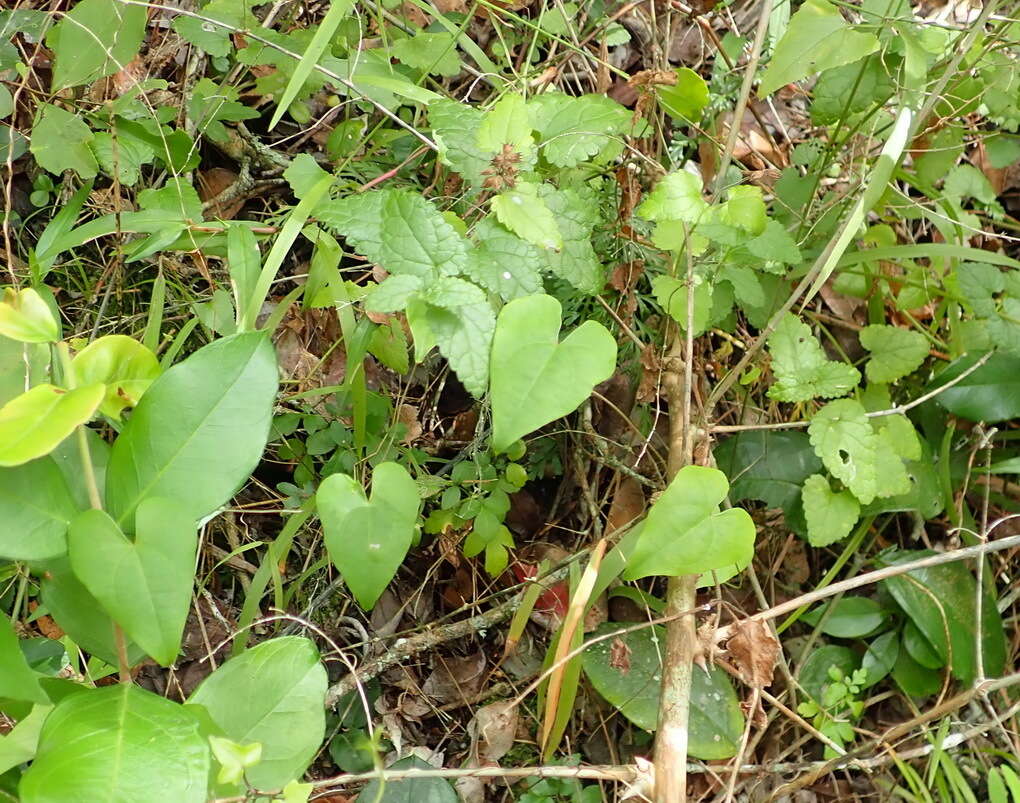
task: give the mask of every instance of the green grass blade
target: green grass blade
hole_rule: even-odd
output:
[[[332,0],[329,10],[318,27],[308,47],[302,56],[279,101],[268,127],[271,132],[295,98],[328,46],[340,23],[353,8],[353,0]]]

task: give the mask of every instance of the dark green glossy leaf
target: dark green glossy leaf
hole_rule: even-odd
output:
[[[913,697],[923,697],[935,694],[939,691],[942,685],[942,673],[922,666],[915,661],[902,646],[898,654],[896,662],[892,670],[892,677],[904,693]]]
[[[880,626],[887,616],[887,612],[874,600],[868,598],[853,596],[845,596],[832,604],[832,608],[822,625],[822,633],[839,638],[854,638],[867,635]],[[821,620],[826,610],[824,605],[802,616],[803,620],[813,626]]]
[[[724,472],[730,480],[730,501],[736,503],[748,499],[760,500],[770,507],[781,507],[791,521],[791,526],[799,531],[803,530],[803,513],[801,507],[801,487],[808,477],[822,471],[822,464],[812,448],[807,433],[759,430],[740,433],[724,440],[714,452],[718,468]]]
[[[660,654],[666,633],[661,626],[627,633],[597,643],[584,651],[583,668],[596,690],[635,724],[647,730],[654,730],[657,722],[661,674]],[[715,667],[708,673],[695,667],[691,695],[690,736],[689,753],[704,760],[728,758],[736,754],[743,729],[743,718],[737,697],[725,673]],[[607,623],[599,627],[591,636],[599,636],[619,629],[619,624]]]
[[[982,421],[992,423],[1020,417],[1020,354],[996,353],[983,365],[956,384],[941,392],[936,398],[937,403],[953,414],[972,421]],[[955,360],[935,378],[929,389],[941,387],[975,364],[981,355],[975,354],[965,356]]]
[[[420,778],[388,782],[383,786],[377,781],[373,781],[366,785],[358,797],[376,803],[458,803],[459,799],[456,792],[449,782],[441,778]],[[418,768],[423,769],[434,769],[429,764],[415,757],[410,757],[396,762],[388,768],[394,770]]]
[[[862,687],[870,688],[886,677],[894,667],[900,650],[900,635],[896,632],[888,632],[878,636],[870,642],[862,660],[862,668],[866,670],[866,677]]]
[[[976,609],[976,582],[969,568],[962,561],[919,569],[881,582],[931,645],[944,664],[949,664],[955,677],[968,684],[976,675],[975,647],[977,614]],[[1006,647],[1003,624],[993,597],[986,585],[981,620],[984,671],[987,676],[994,677],[1002,673],[1005,665]],[[883,565],[899,564],[935,554],[927,550],[917,551],[901,551],[882,556]]]
[[[31,668],[21,647],[10,620],[5,614],[0,619],[0,698],[6,698],[41,703],[50,702],[39,684],[39,675]]]
[[[811,651],[802,664],[799,675],[799,681],[804,690],[816,701],[822,701],[825,687],[832,682],[828,674],[831,667],[837,667],[846,675],[850,674],[859,666],[859,659],[850,648],[837,645],[824,645]]]

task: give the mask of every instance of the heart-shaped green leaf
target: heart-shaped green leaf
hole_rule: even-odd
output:
[[[136,405],[144,392],[161,371],[159,363],[154,353],[134,339],[123,335],[108,335],[98,339],[81,350],[71,362],[78,384],[83,385],[98,382],[104,383],[107,387],[106,395],[100,406],[100,411],[118,420],[123,409]]]
[[[696,574],[738,566],[746,566],[753,554],[755,531],[754,523],[746,511],[735,508],[720,512],[719,505],[726,497],[729,487],[725,475],[716,469],[698,466],[687,466],[680,470],[652,507],[643,523],[640,536],[629,557],[623,578],[632,580],[651,575],[667,575]]]
[[[99,510],[84,511],[72,521],[68,534],[69,557],[74,573],[108,613],[138,645],[162,665],[169,665],[177,656],[190,602],[197,538],[195,523],[176,501],[150,496],[136,508],[136,540],[131,543],[108,514]]]
[[[95,384],[68,391],[50,384],[40,384],[10,401],[0,409],[0,466],[16,466],[47,454],[72,433],[75,427],[88,421],[98,407],[105,394],[105,385]]]
[[[404,468],[397,463],[382,463],[374,469],[371,500],[367,499],[360,484],[347,474],[332,474],[322,482],[316,495],[317,509],[325,531],[325,542],[331,559],[343,575],[344,580],[362,608],[370,610],[395,575],[411,544],[417,522],[420,499],[416,484]]]
[[[556,299],[546,294],[512,300],[501,311],[496,324],[490,363],[493,429],[492,446],[496,452],[504,451],[520,438],[576,409],[591,393],[594,386],[613,375],[616,359],[616,342],[606,328],[594,321],[587,321],[559,343],[558,338],[561,321],[561,307]]]
[[[114,666],[118,661],[114,622],[105,612],[99,602],[84,586],[71,569],[70,562],[66,554],[59,558],[41,565],[43,571],[40,584],[42,601],[51,616],[72,640],[85,651]],[[131,666],[143,659],[145,654],[137,644],[128,639],[127,648],[128,662]]]
[[[57,803],[74,800],[143,801],[150,803],[200,803],[205,802],[210,762],[209,749],[200,732],[199,723],[185,707],[129,684],[80,691],[63,698],[47,718],[40,735],[36,760],[23,776],[19,789],[23,803]]]

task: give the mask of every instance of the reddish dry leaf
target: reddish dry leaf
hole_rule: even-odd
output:
[[[199,197],[203,202],[211,200],[235,183],[238,177],[237,173],[226,168],[214,167],[208,170],[198,172],[198,185],[197,189]],[[246,199],[242,197],[222,204],[214,204],[206,211],[210,217],[228,220],[234,218],[243,207]]]
[[[758,688],[771,685],[774,667],[779,656],[780,644],[772,634],[767,624],[759,620],[745,619],[732,625],[733,634],[727,642],[727,649],[742,677],[748,685]]]
[[[501,701],[484,706],[477,711],[468,726],[468,731],[472,737],[472,754],[480,766],[497,762],[510,751],[513,746],[518,724],[518,709],[509,701]]]
[[[420,438],[423,432],[422,426],[418,419],[418,409],[412,405],[402,404],[397,407],[397,420],[406,426],[406,433],[401,442],[405,444],[410,444]]]
[[[647,345],[641,350],[640,361],[642,368],[642,373],[637,392],[636,400],[640,403],[650,403],[654,401],[661,390],[660,383],[662,368],[657,348],[653,345]]]
[[[618,484],[607,518],[606,533],[611,534],[618,532],[643,515],[646,505],[644,493],[640,484],[634,479],[630,477],[623,477]]]
[[[622,675],[628,674],[631,668],[631,649],[619,636],[612,641],[610,647],[609,664],[611,668],[615,669]]]

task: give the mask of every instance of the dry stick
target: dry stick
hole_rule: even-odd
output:
[[[694,659],[697,649],[697,624],[694,616],[682,616],[667,624],[659,707],[655,743],[653,796],[656,803],[673,803],[686,801],[686,780],[690,700]],[[692,463],[694,438],[690,430],[690,416],[693,376],[693,261],[688,248],[687,269],[687,316],[686,337],[681,341],[679,328],[674,325],[671,347],[663,379],[669,400],[670,432],[667,483],[685,466]],[[668,579],[665,616],[669,617],[696,608],[697,575],[682,575]],[[682,353],[684,373],[681,377],[676,369]]]
[[[718,198],[724,188],[725,178],[740,131],[740,126],[753,86],[757,66],[764,43],[772,8],[774,4],[771,0],[763,3],[754,40],[748,60],[740,93],[728,133],[722,160],[720,162],[712,198],[713,202]]]
[[[889,566],[832,584],[824,588],[815,590],[801,595],[788,601],[748,617],[749,621],[763,621],[779,617],[805,606],[838,594],[916,570],[979,557],[989,553],[1020,547],[1020,535],[1014,535],[994,541],[990,541],[969,547],[922,558],[906,563]],[[732,624],[716,630],[716,638],[720,643],[733,635]],[[999,524],[1015,516],[1007,516],[993,523],[989,529],[989,533]]]

